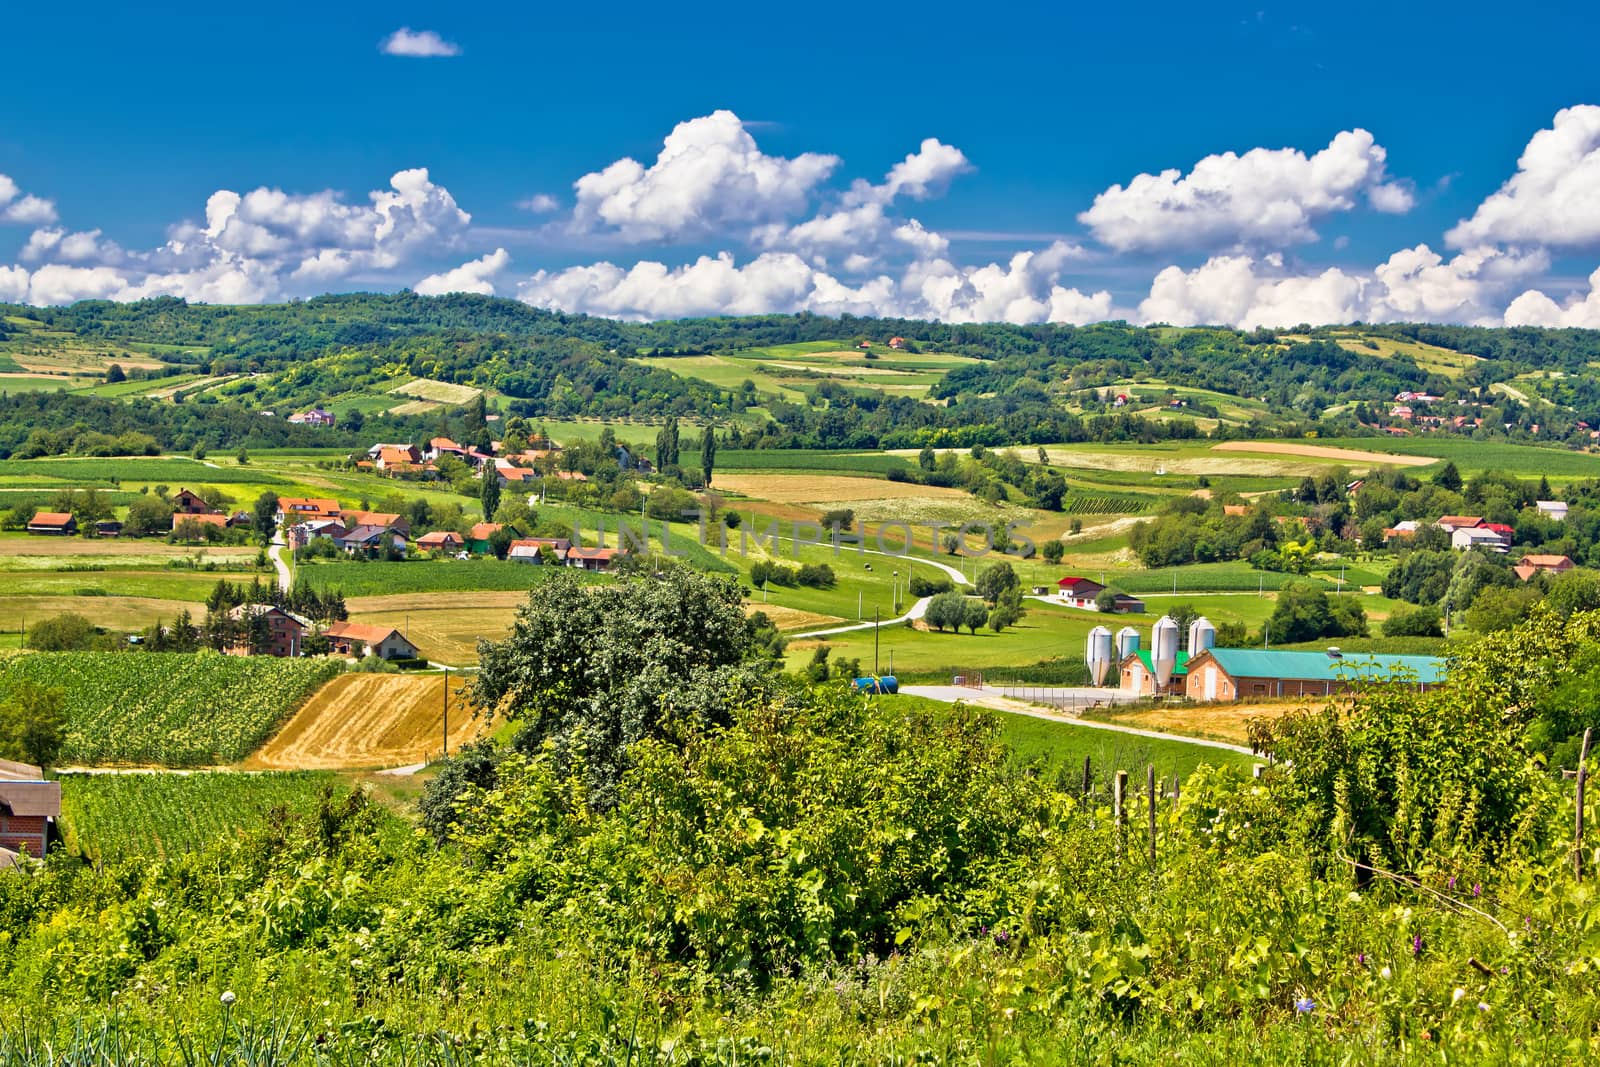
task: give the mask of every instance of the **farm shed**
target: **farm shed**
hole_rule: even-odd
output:
[[[1346,691],[1358,682],[1401,680],[1425,690],[1445,682],[1446,661],[1441,657],[1360,653],[1345,654],[1334,648],[1325,652],[1213,648],[1195,656],[1188,664],[1186,694],[1192,700],[1201,701],[1324,696]]]
[[[71,513],[41,512],[36,513],[27,526],[27,533],[34,534],[68,536],[77,533],[77,525],[75,519]]]
[[[589,548],[574,546],[568,549],[565,560],[567,565],[591,571],[608,571],[617,558],[625,554],[621,549],[609,548]]]
[[[1069,606],[1087,610],[1097,610],[1096,599],[1106,586],[1086,578],[1075,576],[1067,576],[1058,580],[1058,596]]]
[[[566,557],[571,546],[570,541],[564,538],[534,538],[512,540],[507,557],[510,561],[542,565],[547,548],[558,563]]]
[[[502,524],[487,522],[481,522],[472,526],[468,533],[468,548],[475,554],[485,554],[491,551],[490,539],[503,528]]]
[[[1142,649],[1131,654],[1122,661],[1121,667],[1122,689],[1144,696],[1181,696],[1185,694],[1185,682],[1189,659],[1188,652],[1177,651],[1174,667],[1167,686],[1158,692],[1156,681],[1156,674],[1150,649]]]
[[[323,632],[336,654],[360,657],[374,654],[383,659],[415,659],[420,657],[420,650],[395,628],[378,625],[368,625],[345,622],[338,622]]]
[[[45,856],[53,826],[61,811],[61,788],[59,782],[45,780],[42,769],[32,765],[0,759],[0,869],[13,865],[18,853],[25,851],[33,858]]]

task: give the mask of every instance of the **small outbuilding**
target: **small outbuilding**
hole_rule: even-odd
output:
[[[1442,657],[1342,652],[1335,647],[1323,652],[1258,649],[1211,649],[1194,656],[1187,664],[1186,695],[1194,701],[1229,701],[1253,698],[1294,698],[1327,696],[1346,691],[1358,683],[1392,681],[1414,686],[1424,691],[1445,682],[1446,662]]]
[[[41,767],[0,759],[0,869],[15,865],[22,852],[33,858],[41,858],[46,854],[61,812],[61,787],[59,781],[46,781]]]
[[[65,512],[51,512],[39,511],[35,515],[26,528],[28,533],[32,534],[62,536],[69,536],[77,533],[77,524],[73,514]]]

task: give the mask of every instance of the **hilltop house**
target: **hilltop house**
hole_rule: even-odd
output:
[[[1473,527],[1463,527],[1455,529],[1451,532],[1451,548],[1464,551],[1481,547],[1499,553],[1507,552],[1508,545],[1506,536],[1500,531],[1482,525]]]
[[[61,814],[61,784],[57,781],[46,781],[41,767],[0,759],[0,870],[15,865],[21,853],[40,859],[46,854],[56,821]]]
[[[289,415],[286,421],[292,424],[307,425],[323,427],[331,427],[335,425],[335,416],[330,412],[316,406],[307,411]]]
[[[69,536],[77,533],[77,524],[73,514],[66,512],[50,512],[40,511],[35,514],[26,527],[27,533],[44,535]]]
[[[1342,653],[1335,647],[1324,652],[1210,648],[1190,658],[1186,666],[1186,694],[1190,700],[1231,701],[1254,697],[1278,699],[1323,696],[1346,691],[1361,681],[1402,680],[1425,691],[1445,682],[1446,661],[1439,657]]]
[[[357,657],[376,656],[382,659],[420,659],[420,650],[395,628],[378,625],[366,625],[340,621],[327,628],[322,635],[329,640],[332,651],[337,654]]]
[[[279,657],[295,657],[301,655],[308,622],[271,604],[242,604],[231,609],[228,615],[237,625],[231,644],[225,651],[231,655],[269,655]],[[251,636],[252,625],[262,627],[260,647],[252,647]],[[253,619],[263,619],[265,623],[253,623]]]
[[[1453,534],[1456,530],[1476,528],[1480,527],[1485,523],[1481,517],[1472,516],[1444,515],[1437,520],[1436,525],[1447,533]]]
[[[1537,500],[1534,505],[1541,516],[1557,521],[1565,521],[1568,513],[1568,503],[1561,501]]]

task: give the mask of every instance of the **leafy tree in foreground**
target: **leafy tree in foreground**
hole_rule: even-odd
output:
[[[645,737],[677,743],[727,721],[732,705],[752,698],[772,676],[773,661],[764,657],[754,624],[745,614],[736,582],[676,567],[660,578],[643,577],[597,586],[569,573],[556,573],[533,590],[504,641],[479,641],[480,669],[472,691],[473,703],[522,723],[515,746],[528,753],[551,743],[560,767],[582,771],[598,804],[608,804],[620,775],[630,763],[629,748]]]
[[[1020,581],[1010,563],[1002,560],[987,566],[979,572],[975,582],[976,593],[992,604],[996,603],[1003,592],[1019,587]]]

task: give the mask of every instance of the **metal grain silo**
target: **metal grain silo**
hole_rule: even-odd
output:
[[[1111,631],[1104,626],[1096,626],[1088,634],[1086,648],[1086,659],[1093,685],[1098,686],[1102,685],[1112,665],[1113,651],[1113,640]]]
[[[1119,664],[1138,651],[1141,647],[1141,639],[1139,631],[1133,627],[1127,626],[1118,631],[1115,638],[1116,648],[1116,657]]]
[[[1188,630],[1188,643],[1187,648],[1189,656],[1194,657],[1216,645],[1216,628],[1206,617],[1202,616],[1192,622]]]
[[[1158,690],[1164,690],[1169,683],[1176,664],[1176,657],[1178,649],[1179,631],[1177,624],[1168,616],[1163,616],[1153,627],[1151,652],[1152,664],[1156,677]]]

